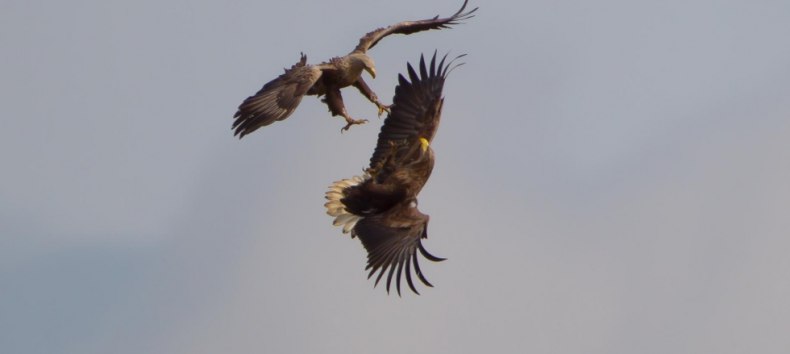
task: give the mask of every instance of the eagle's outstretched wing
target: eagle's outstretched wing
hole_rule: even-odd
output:
[[[232,126],[235,130],[234,134],[241,138],[259,128],[284,119],[291,115],[299,104],[302,98],[321,76],[322,72],[320,67],[313,65],[306,65],[306,56],[302,53],[300,61],[295,64],[281,75],[263,86],[256,94],[245,99],[234,116],[235,120]]]
[[[388,273],[386,289],[389,292],[393,275],[396,275],[396,288],[400,296],[400,282],[405,267],[405,277],[410,288],[414,293],[419,294],[415,287],[411,277],[412,269],[423,283],[428,286],[433,286],[423,275],[418,263],[417,250],[429,260],[436,262],[445,260],[427,253],[420,240],[427,237],[427,225],[430,217],[407,205],[402,205],[394,208],[385,213],[360,219],[352,231],[352,235],[359,238],[368,253],[368,263],[366,267],[369,271],[368,279],[378,271],[378,275],[375,281],[376,286],[386,271]]]
[[[401,74],[399,76],[392,107],[392,112],[385,120],[379,134],[377,145],[370,160],[370,168],[376,170],[401,149],[420,145],[420,138],[432,141],[440,121],[443,102],[442,91],[446,76],[453,67],[453,61],[464,56],[464,54],[458,56],[445,65],[446,55],[439,62],[437,67],[437,57],[435,52],[428,67],[421,54],[418,72],[411,65],[407,63],[408,79]]]
[[[383,38],[391,34],[410,34],[426,30],[448,28],[451,26],[459,23],[474,16],[473,13],[479,8],[475,8],[465,13],[463,12],[469,0],[465,0],[461,9],[451,16],[446,18],[439,18],[437,14],[434,18],[414,21],[403,21],[384,28],[380,28],[368,33],[360,39],[359,43],[353,51],[365,52],[376,45]]]

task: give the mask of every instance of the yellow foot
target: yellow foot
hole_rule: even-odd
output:
[[[391,105],[378,104],[378,114],[379,118],[386,110],[387,113],[391,113],[390,109]]]
[[[342,129],[341,127],[341,133],[348,130],[352,125],[359,125],[368,122],[368,120],[366,119],[357,120],[349,118],[346,119],[347,123]]]

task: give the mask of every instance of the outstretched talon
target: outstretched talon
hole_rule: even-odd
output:
[[[346,117],[347,124],[342,128],[341,129],[341,133],[348,130],[352,125],[359,125],[368,122],[368,120],[366,119],[356,120],[349,117]]]
[[[386,111],[387,113],[391,113],[390,107],[392,106],[390,105],[386,105],[379,103],[377,103],[378,109],[378,115],[380,118],[382,114]]]

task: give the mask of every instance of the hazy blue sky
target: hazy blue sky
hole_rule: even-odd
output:
[[[237,141],[229,128],[237,105],[305,53],[311,63],[349,52],[364,33],[385,24],[455,12],[461,0],[336,1],[3,1],[0,5],[0,347],[2,353],[632,353],[790,353],[790,63],[790,1],[474,1],[479,15],[454,29],[387,38],[371,51],[380,76],[368,82],[385,102],[391,101],[397,74],[422,53],[467,53],[466,65],[453,72],[446,83],[443,122],[434,143],[438,164],[420,199],[420,209],[432,217],[426,248],[449,261],[422,266],[435,288],[420,288],[423,295],[388,296],[364,277],[365,254],[360,243],[340,233],[323,210],[324,191],[332,181],[360,173],[370,157],[380,125],[375,108],[352,89],[344,91],[350,114],[371,120],[341,136],[342,119],[330,116],[320,101],[308,96],[293,116]]]

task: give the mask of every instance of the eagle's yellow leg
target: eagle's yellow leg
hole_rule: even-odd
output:
[[[368,120],[367,119],[363,119],[357,120],[350,117],[349,115],[345,114],[344,117],[347,123],[342,129],[341,127],[341,133],[348,130],[352,125],[359,125],[368,122]]]
[[[390,107],[392,106],[390,105],[385,105],[379,102],[377,102],[378,112],[378,116],[381,117],[381,116],[384,112],[391,113]]]

